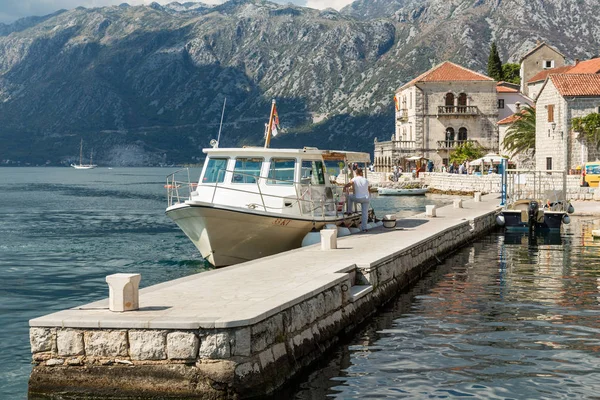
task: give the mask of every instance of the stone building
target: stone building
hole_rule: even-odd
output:
[[[543,42],[539,42],[536,47],[523,56],[520,61],[520,66],[521,92],[531,98],[536,98],[529,92],[529,88],[527,84],[535,75],[542,71],[561,67],[565,65],[565,56],[555,49]]]
[[[547,169],[562,170],[566,168],[572,173],[576,171],[577,166],[581,166],[585,161],[597,159],[600,155],[597,148],[579,137],[579,133],[572,130],[572,118],[577,117],[583,117],[591,113],[600,113],[600,74],[594,73],[564,73],[548,75],[539,93],[536,103],[536,169],[541,170]]]
[[[506,82],[498,82],[497,86],[498,100],[498,116],[499,120],[503,120],[519,111],[520,107],[527,105],[533,106],[534,102],[533,100],[519,91],[519,85]]]
[[[406,159],[420,157],[433,161],[438,170],[444,162],[446,166],[451,153],[458,144],[472,142],[482,147],[484,152],[494,152],[498,150],[498,133],[497,129],[498,107],[496,83],[492,78],[447,61],[438,65],[399,88],[395,93],[396,113],[395,132],[390,141],[375,142],[374,163],[377,172],[389,172],[393,165],[405,166]]]

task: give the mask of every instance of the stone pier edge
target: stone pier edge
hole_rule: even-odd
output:
[[[338,335],[350,332],[429,269],[465,244],[494,229],[496,210],[454,225],[422,241],[368,265],[356,266],[355,271],[320,293],[288,307],[250,326],[208,329],[108,329],[45,327],[31,327],[30,338],[34,366],[29,385],[30,393],[82,393],[108,397],[116,395],[120,398],[147,396],[199,398],[249,398],[272,393],[338,342]]]

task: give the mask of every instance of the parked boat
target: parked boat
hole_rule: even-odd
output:
[[[413,188],[409,189],[397,188],[378,188],[377,191],[379,195],[422,195],[427,194],[428,188]]]
[[[348,210],[342,184],[347,182],[353,169],[346,167],[351,164],[365,165],[371,161],[368,153],[320,150],[316,148],[290,149],[269,149],[270,127],[265,147],[218,148],[218,141],[212,141],[213,148],[203,149],[206,159],[198,181],[191,183],[188,169],[179,170],[167,178],[168,206],[165,214],[173,219],[199,250],[203,257],[216,267],[235,264],[300,247],[305,236],[313,229],[319,230],[327,224],[344,225],[349,228],[360,223],[361,210]],[[343,182],[335,182],[338,176],[344,176]],[[269,127],[276,112],[272,111]]]
[[[92,169],[96,167],[98,165],[93,164],[92,159],[92,151],[90,154],[90,163],[88,164],[84,164],[82,163],[83,149],[83,141],[81,138],[80,147],[80,157],[79,164],[71,164],[71,168],[72,167],[76,169]]]
[[[552,231],[560,230],[562,224],[571,223],[568,214],[574,212],[574,207],[565,199],[566,185],[566,173],[562,171],[544,171],[508,170],[506,181],[507,202],[497,218],[497,223],[509,230]]]

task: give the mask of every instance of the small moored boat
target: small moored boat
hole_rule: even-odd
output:
[[[399,188],[378,188],[377,191],[379,195],[422,195],[427,194],[428,188],[411,188],[407,189]]]

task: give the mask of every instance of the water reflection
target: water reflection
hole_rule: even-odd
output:
[[[343,346],[338,347],[322,366],[287,394],[299,399],[320,398],[328,395],[333,398],[439,398],[464,396],[483,398],[590,398],[596,396],[600,386],[599,354],[600,346],[600,241],[589,241],[593,222],[582,220],[574,223],[560,236],[519,236],[494,233],[457,252],[432,271],[413,288],[400,296]]]

